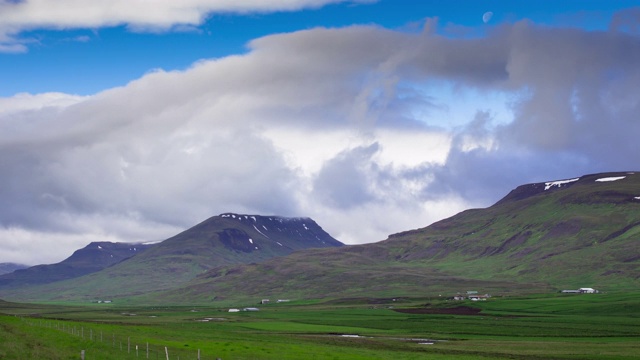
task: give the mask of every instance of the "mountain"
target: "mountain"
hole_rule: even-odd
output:
[[[636,288],[640,285],[640,174],[632,172],[585,175],[579,178],[531,184],[520,186],[489,208],[468,210],[424,228],[391,235],[387,240],[372,244],[299,252],[278,260],[240,266],[214,268],[185,286],[161,295],[168,301],[179,298],[195,301],[214,296],[218,299],[245,299],[267,297],[291,298],[388,297],[441,293],[450,294],[467,290],[499,292],[535,292],[590,287],[605,290]]]
[[[210,219],[153,247],[147,251],[101,271],[79,278],[38,287],[30,287],[21,292],[0,292],[0,298],[11,300],[81,300],[111,297],[141,303],[201,303],[213,301],[252,302],[263,298],[314,299],[335,299],[360,297],[445,296],[470,290],[492,293],[531,293],[590,287],[605,291],[638,288],[640,282],[640,174],[633,172],[595,174],[569,179],[521,185],[489,208],[467,210],[426,227],[394,234],[380,242],[354,246],[340,246],[309,218],[292,219],[231,214],[224,214]]]
[[[47,265],[39,265],[16,270],[10,273],[0,275],[0,288],[5,287],[17,287],[38,284],[45,284],[78,277],[88,274],[96,272],[120,262],[130,257],[143,252],[149,247],[149,245],[105,242],[93,242],[82,249],[77,250],[68,258],[59,263]]]
[[[83,277],[36,288],[26,288],[19,291],[1,292],[4,299],[43,299],[51,295],[51,300],[76,299],[112,298],[145,294],[150,292],[174,288],[189,281],[211,268],[236,264],[261,262],[274,257],[281,257],[302,249],[343,246],[343,244],[326,233],[316,222],[309,218],[293,218],[225,213],[208,219],[201,223],[154,246],[142,253],[103,270]]]
[[[10,273],[16,270],[27,268],[30,266],[26,265],[25,265],[13,263],[0,263],[0,275]]]

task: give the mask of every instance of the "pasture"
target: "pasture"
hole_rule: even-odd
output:
[[[117,301],[111,304],[89,304],[82,306],[0,303],[0,359],[80,359],[80,351],[85,349],[85,359],[165,359],[168,352],[170,359],[249,359],[561,359],[635,359],[640,351],[640,292],[572,295],[551,294],[523,297],[494,297],[485,302],[455,301],[423,298],[391,300],[351,299],[347,301],[301,302],[262,305],[244,304],[259,307],[261,311],[229,313],[228,307],[206,306],[119,306]]]

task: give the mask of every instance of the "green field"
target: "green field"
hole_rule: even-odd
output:
[[[73,306],[0,303],[0,359],[80,359],[80,350],[85,350],[86,359],[146,359],[148,343],[150,359],[165,359],[168,351],[170,359],[198,359],[198,350],[202,359],[500,359],[635,359],[640,352],[640,293],[617,294],[543,295],[524,297],[495,297],[486,302],[452,301],[423,299],[373,300],[361,299],[327,302],[294,302],[259,306],[261,311],[229,313],[227,308],[203,307],[120,307],[116,304],[94,304],[83,306]],[[440,311],[435,309],[459,306],[481,308],[477,315],[433,314],[414,314],[395,311],[402,309]]]

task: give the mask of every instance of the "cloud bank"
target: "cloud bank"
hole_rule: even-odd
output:
[[[390,233],[420,227],[470,207],[490,206],[518,184],[573,177],[591,172],[639,169],[640,97],[640,37],[627,31],[591,32],[575,29],[541,27],[525,21],[497,27],[483,37],[459,38],[428,31],[414,34],[367,25],[335,29],[320,28],[264,37],[251,41],[248,54],[198,62],[185,71],[156,71],[123,86],[83,98],[61,94],[18,95],[0,100],[6,110],[0,111],[0,197],[6,205],[0,208],[0,261],[35,263],[58,261],[92,240],[147,241],[164,239],[209,217],[226,211],[312,217],[332,235],[349,244],[382,240]]]
[[[111,27],[125,25],[133,31],[166,31],[178,27],[201,25],[208,16],[217,13],[265,13],[281,11],[292,11],[320,7],[330,4],[371,2],[371,0],[191,0],[169,1],[127,0],[93,0],[89,1],[75,0],[61,0],[53,2],[46,0],[0,0],[0,52],[24,52],[29,41],[20,38],[20,32],[36,29],[50,29],[54,30],[67,29]]]

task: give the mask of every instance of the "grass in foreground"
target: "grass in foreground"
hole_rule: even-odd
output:
[[[149,359],[165,359],[165,346],[171,359],[196,359],[200,349],[201,359],[423,359],[508,359],[634,359],[640,351],[640,294],[603,294],[567,296],[551,295],[515,298],[495,298],[483,303],[437,301],[429,307],[474,306],[483,310],[477,315],[429,314],[411,314],[398,312],[391,308],[400,304],[358,304],[354,302],[347,305],[325,304],[276,304],[264,306],[257,312],[228,313],[225,309],[206,307],[144,307],[126,308],[115,305],[69,307],[0,303],[0,312],[17,316],[0,316],[0,358],[79,359],[80,350],[86,350],[86,359],[136,359],[135,346],[138,346],[138,358],[146,358],[146,347],[149,343]],[[401,307],[424,308],[422,301]]]

